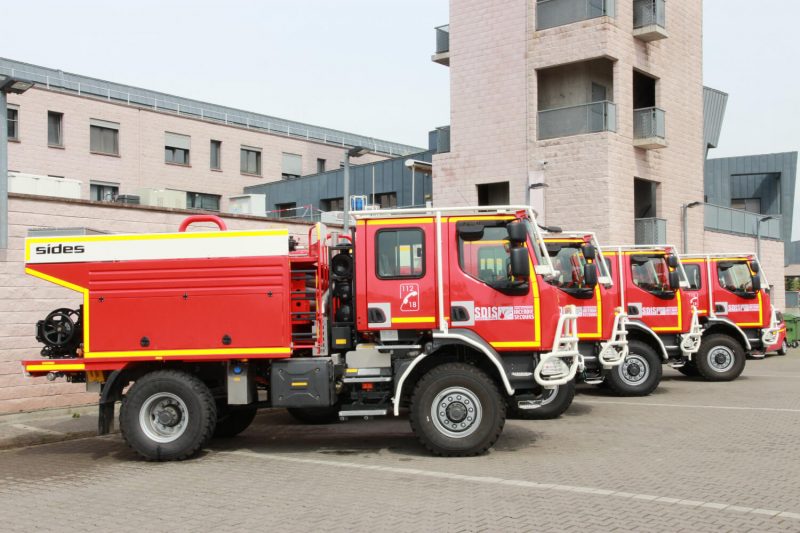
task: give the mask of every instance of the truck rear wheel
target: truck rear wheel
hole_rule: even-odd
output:
[[[257,413],[256,407],[251,405],[239,406],[218,405],[217,406],[218,417],[213,436],[216,438],[230,438],[235,436],[247,429],[253,421]]]
[[[157,461],[183,460],[193,456],[210,438],[214,432],[217,416],[215,401],[208,387],[195,376],[176,370],[160,370],[147,374],[135,382],[123,399],[120,415],[120,427],[123,438],[132,449],[148,460]]]
[[[573,401],[575,394],[575,383],[573,379],[565,385],[555,387],[552,389],[543,389],[535,397],[534,401],[540,405],[533,409],[523,409],[519,407],[517,403],[520,395],[529,396],[523,392],[519,392],[514,396],[507,399],[507,411],[509,419],[534,420],[545,420],[557,418],[567,410]]]
[[[440,456],[458,457],[478,455],[488,450],[499,438],[505,422],[506,404],[493,381],[481,370],[466,363],[448,363],[433,368],[419,380],[412,395],[410,405],[410,426],[422,444],[433,453]]]
[[[654,349],[643,342],[634,340],[629,342],[629,354],[622,364],[612,369],[606,376],[605,380],[615,393],[622,396],[645,396],[650,394],[657,388],[662,376],[662,361]]]
[[[702,377],[709,381],[731,381],[737,378],[744,369],[746,361],[746,355],[741,345],[733,338],[724,334],[713,334],[703,339],[698,353],[695,358],[698,371]]]

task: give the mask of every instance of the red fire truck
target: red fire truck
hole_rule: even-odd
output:
[[[683,255],[681,259],[689,279],[689,287],[686,292],[695,303],[703,330],[702,342],[697,356],[679,370],[688,375],[699,375],[711,381],[727,381],[737,378],[744,369],[747,355],[762,358],[770,346],[776,343],[780,334],[780,323],[777,313],[771,304],[767,280],[757,257],[751,253]]]
[[[26,273],[82,293],[83,303],[77,309],[57,308],[36,325],[44,359],[22,362],[30,375],[64,376],[100,393],[99,433],[110,431],[115,402],[121,400],[120,429],[128,445],[149,460],[177,460],[192,456],[212,435],[236,435],[250,424],[258,407],[284,407],[304,421],[397,414],[407,407],[412,429],[424,445],[437,455],[460,456],[482,453],[494,444],[504,427],[507,401],[524,410],[541,397],[543,389],[570,384],[580,366],[575,308],[560,305],[561,290],[543,281],[555,273],[532,211],[524,207],[484,207],[472,209],[419,209],[361,213],[349,235],[328,235],[323,225],[313,227],[304,246],[289,238],[287,230],[227,231],[223,221],[213,216],[188,217],[175,234],[39,236],[26,240]],[[185,232],[191,222],[215,222],[221,231]]]
[[[600,295],[608,301],[606,307],[621,307],[626,313],[625,327],[627,331],[628,352],[623,363],[614,369],[601,371],[597,365],[587,365],[587,377],[594,382],[602,378],[617,394],[635,396],[650,394],[659,384],[664,363],[677,368],[682,367],[699,348],[702,332],[696,308],[685,292],[688,281],[675,247],[667,245],[642,246],[616,246],[604,248],[605,263],[614,284],[600,291]]]

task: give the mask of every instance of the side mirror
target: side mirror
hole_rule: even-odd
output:
[[[755,275],[757,276],[754,276],[752,281],[753,291],[756,292],[760,291],[762,289],[761,276],[759,275]]]
[[[597,265],[593,264],[585,264],[584,267],[584,284],[588,287],[593,288],[597,285],[598,281]]]
[[[670,268],[674,269],[678,268],[679,264],[679,260],[677,255],[673,253],[674,254],[670,254],[667,258],[667,261]]]
[[[760,272],[760,264],[756,261],[751,261],[750,264],[750,268],[753,272],[758,273]]]
[[[588,260],[594,261],[597,256],[597,251],[594,246],[590,244],[583,245],[583,253],[584,257]]]
[[[517,220],[510,223],[506,226],[510,242],[511,241],[517,243],[523,243],[527,241],[527,231],[522,221]]]
[[[457,223],[457,231],[460,238],[467,242],[474,242],[482,239],[484,234],[484,226],[480,224],[468,223]]]
[[[670,271],[669,274],[669,279],[670,289],[676,290],[680,288],[680,274],[676,271]]]
[[[516,278],[526,279],[530,277],[530,262],[527,249],[520,247],[512,248],[510,252],[510,262],[511,274]]]

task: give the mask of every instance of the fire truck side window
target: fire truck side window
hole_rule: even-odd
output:
[[[734,292],[753,292],[753,280],[749,266],[743,262],[737,263],[718,263],[718,277],[720,285],[727,290]]]
[[[508,280],[509,276],[508,272],[510,259],[508,235],[507,230],[502,226],[485,226],[481,240],[465,241],[459,236],[459,263],[462,270],[470,276],[490,285]]]
[[[554,267],[559,274],[549,282],[558,287],[568,289],[572,288],[577,289],[587,288],[584,281],[584,267],[586,262],[581,249],[576,247],[568,246],[558,246],[552,247],[548,244],[548,250]]]
[[[403,229],[381,230],[376,234],[376,272],[379,279],[394,279],[421,278],[424,274],[424,234],[422,229]]]
[[[700,266],[696,264],[684,264],[684,269],[689,281],[689,290],[698,290],[702,288],[702,278],[701,273]]]
[[[669,281],[669,269],[666,260],[664,256],[633,256],[631,259],[631,279],[636,286],[644,290],[651,292],[671,292]]]

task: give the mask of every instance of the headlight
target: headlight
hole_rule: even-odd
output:
[[[545,376],[550,376],[566,374],[569,372],[569,368],[567,364],[560,358],[555,357],[550,359],[543,365],[542,369],[541,374]]]

